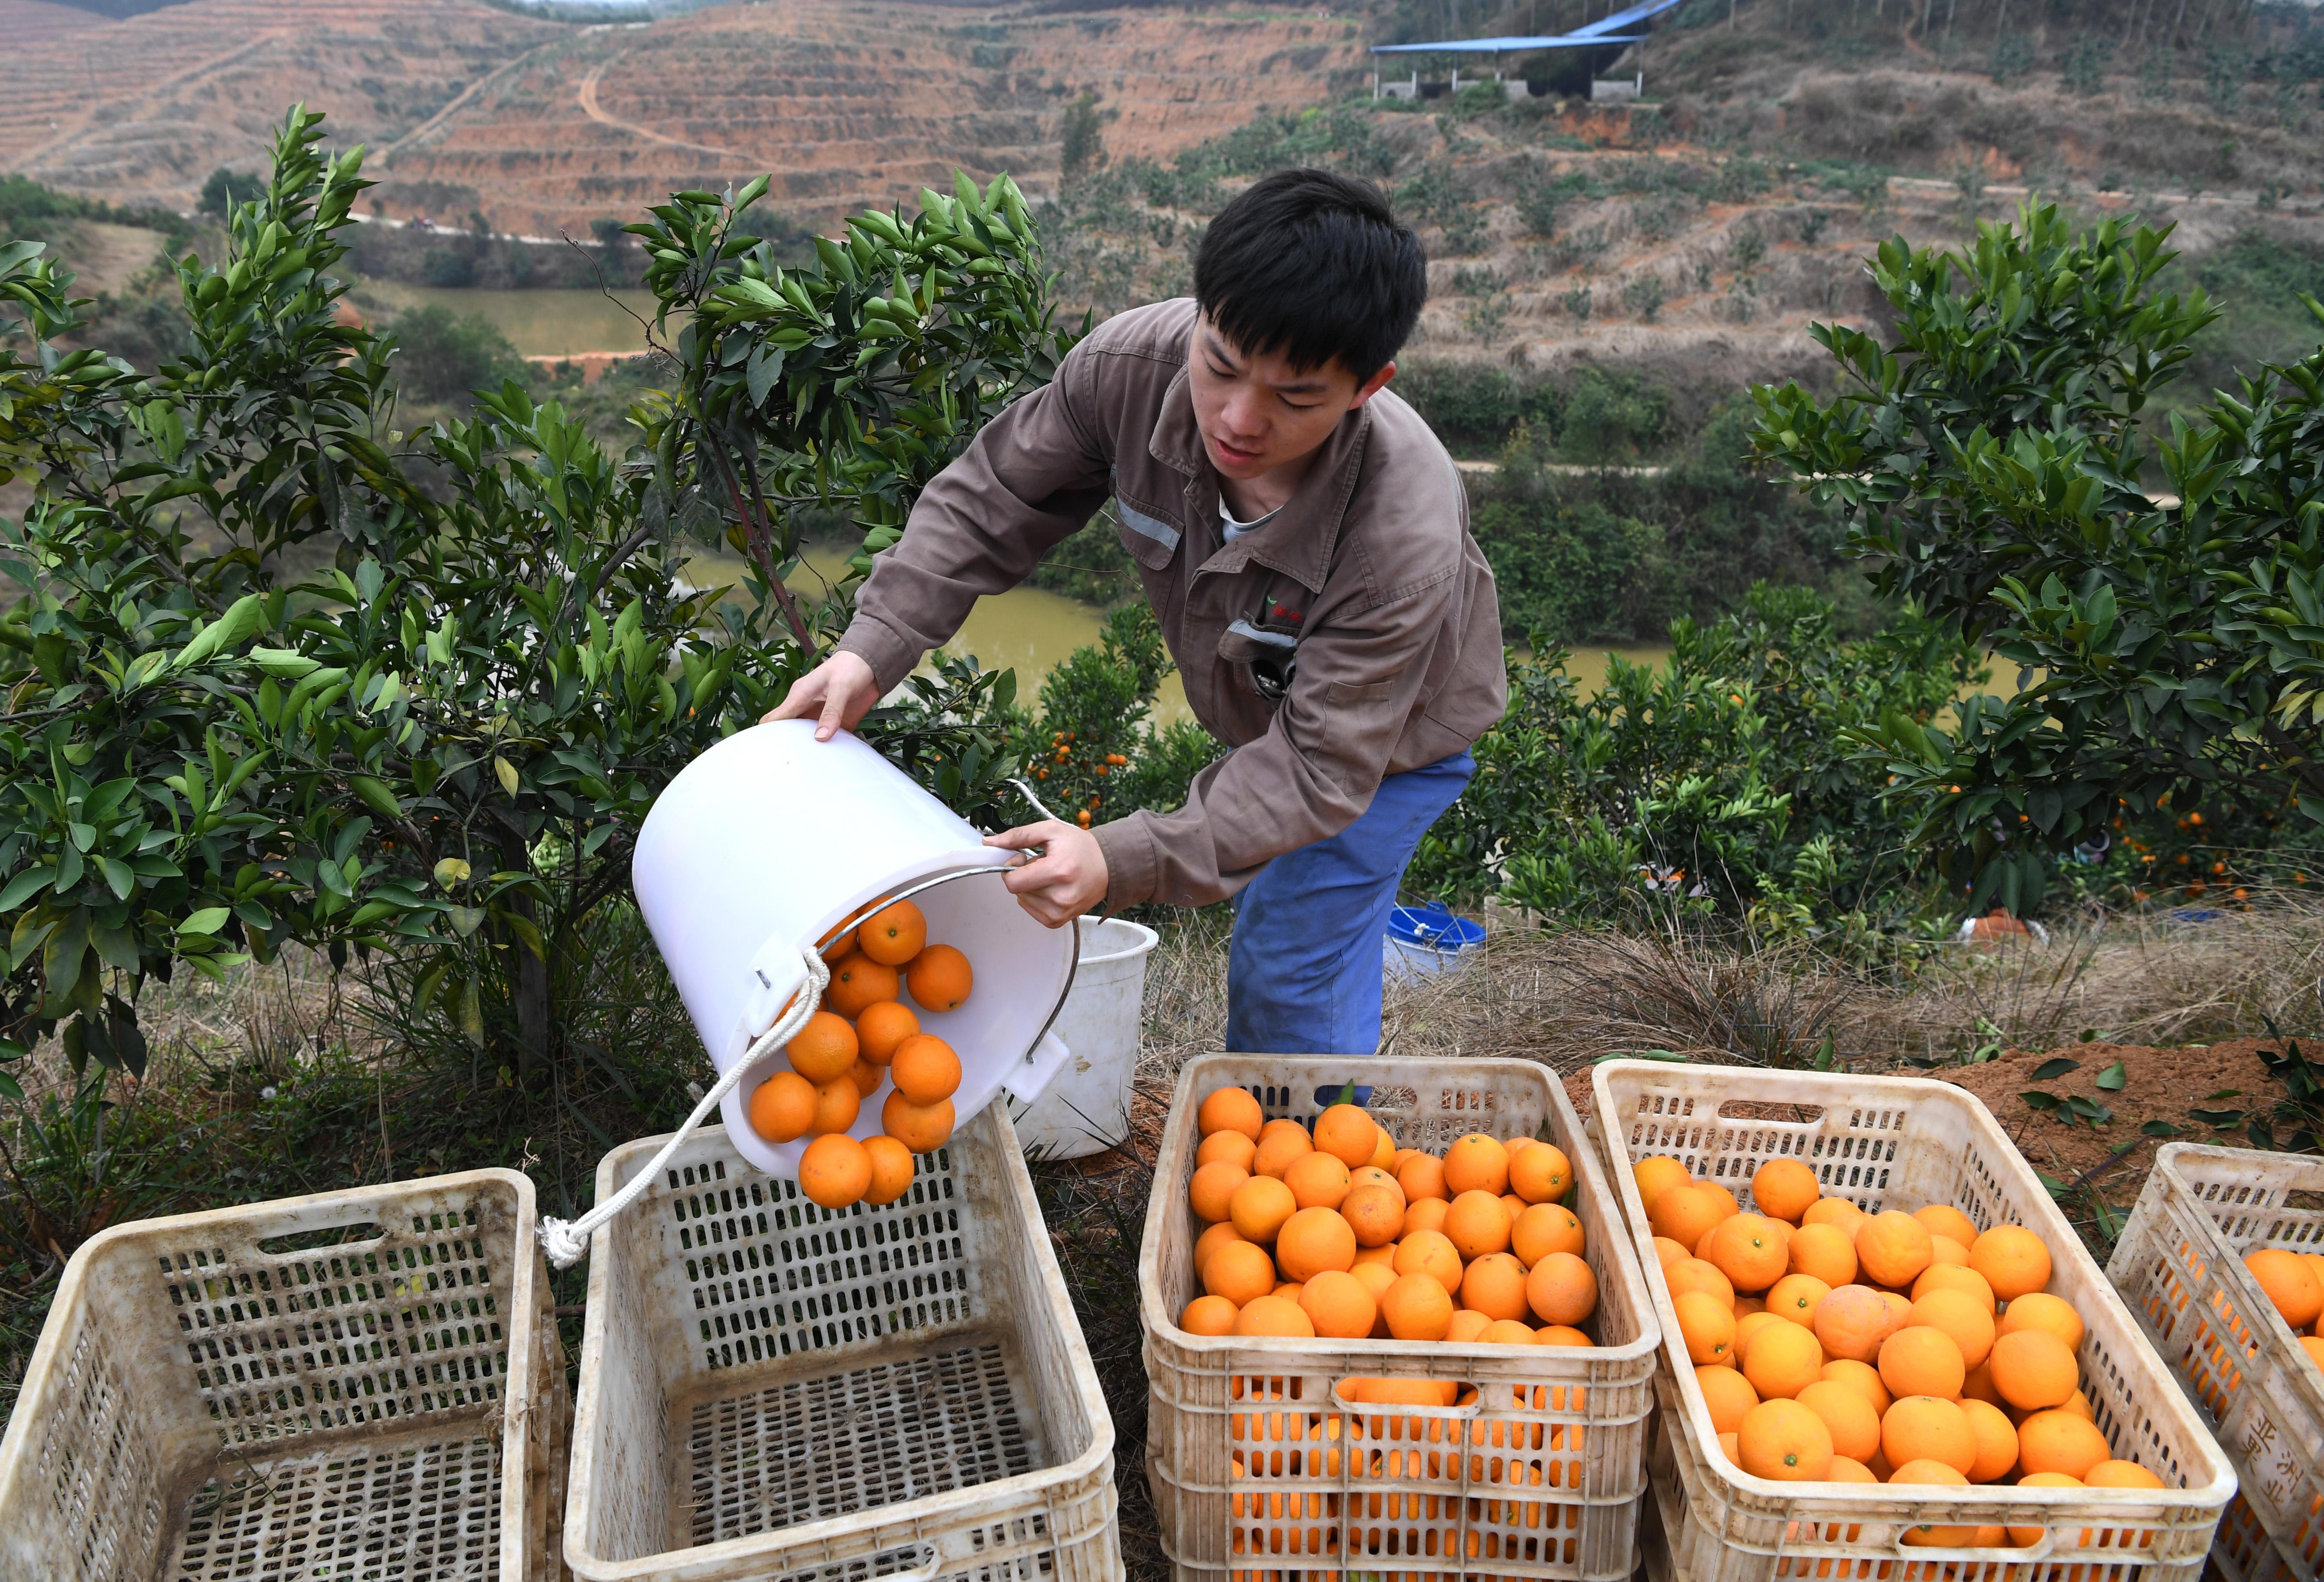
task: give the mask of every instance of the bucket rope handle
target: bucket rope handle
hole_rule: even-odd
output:
[[[830,970],[816,950],[803,952],[807,979],[779,1017],[700,1099],[692,1113],[658,1154],[615,1194],[571,1222],[554,1218],[542,1218],[536,1231],[549,1263],[559,1271],[569,1268],[586,1256],[594,1231],[621,1213],[659,1176],[670,1157],[752,1067],[767,1053],[788,1044],[815,1014],[830,978]]]

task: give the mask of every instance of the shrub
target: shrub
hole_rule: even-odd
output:
[[[1048,673],[1042,685],[1029,771],[1047,806],[1065,818],[1080,818],[1086,828],[1144,810],[1172,812],[1184,805],[1192,778],[1225,750],[1199,726],[1184,721],[1157,731],[1148,723],[1159,683],[1174,671],[1153,611],[1141,601],[1109,614],[1097,646],[1081,648]]]
[[[475,392],[498,390],[504,381],[525,382],[530,368],[502,332],[483,317],[456,315],[442,306],[428,305],[403,313],[394,322],[395,356],[393,369],[406,391],[429,403],[468,405]]]

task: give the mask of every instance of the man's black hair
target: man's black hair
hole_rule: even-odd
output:
[[[1425,257],[1415,233],[1398,225],[1386,198],[1371,184],[1319,169],[1292,169],[1263,177],[1220,210],[1204,235],[1194,268],[1198,306],[1239,350],[1252,354],[1280,353],[1303,372],[1336,360],[1360,382],[1392,359],[1410,334],[1427,295]]]

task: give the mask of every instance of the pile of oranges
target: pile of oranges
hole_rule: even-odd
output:
[[[2047,1291],[2053,1265],[2049,1247],[2023,1226],[2001,1225],[1982,1232],[1959,1209],[1941,1204],[1869,1214],[1844,1199],[1823,1197],[1812,1171],[1795,1159],[1769,1160],[1750,1182],[1757,1212],[1745,1213],[1723,1186],[1697,1181],[1674,1158],[1642,1158],[1634,1172],[1683,1340],[1725,1457],[1747,1473],[1773,1481],[2163,1488],[2161,1478],[2135,1462],[2115,1459],[2080,1385],[2078,1356],[2085,1322],[2070,1303]],[[2043,1528],[1921,1526],[1908,1531],[1906,1543],[1952,1547],[2029,1546],[2041,1539]]]
[[[757,1135],[774,1144],[813,1136],[799,1162],[800,1189],[814,1203],[835,1210],[862,1201],[877,1206],[894,1201],[908,1191],[914,1173],[913,1155],[940,1147],[954,1129],[953,1096],[961,1082],[961,1061],[945,1040],[921,1031],[918,1016],[903,997],[929,1012],[951,1011],[967,1001],[973,976],[966,955],[951,945],[927,943],[927,918],[910,901],[895,901],[820,945],[832,973],[820,1007],[784,1049],[789,1067],[763,1082],[752,1093],[747,1112]],[[862,1109],[884,1086],[890,1089],[881,1110],[882,1135],[860,1143],[848,1135]]]
[[[1598,1293],[1579,1219],[1561,1203],[1574,1182],[1572,1163],[1556,1145],[1523,1137],[1507,1145],[1482,1133],[1461,1136],[1440,1156],[1403,1147],[1360,1106],[1337,1103],[1318,1116],[1312,1134],[1296,1119],[1268,1120],[1250,1093],[1230,1086],[1205,1096],[1197,1113],[1202,1139],[1188,1189],[1192,1209],[1207,1226],[1194,1246],[1194,1264],[1204,1292],[1185,1306],[1179,1323],[1192,1334],[1418,1340],[1497,1345],[1592,1346],[1582,1328],[1594,1314]]]
[[[2296,1337],[2311,1365],[2324,1369],[2324,1257],[2314,1254],[2297,1254],[2282,1248],[2258,1248],[2245,1255],[2245,1265]]]

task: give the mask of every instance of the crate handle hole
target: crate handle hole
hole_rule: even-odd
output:
[[[364,1221],[292,1233],[263,1239],[257,1244],[260,1252],[275,1255],[357,1245],[377,1240],[386,1233],[378,1223]]]
[[[1721,1121],[1757,1122],[1812,1125],[1822,1120],[1826,1112],[1823,1107],[1786,1102],[1773,1102],[1731,1099],[1720,1104],[1715,1117]]]

